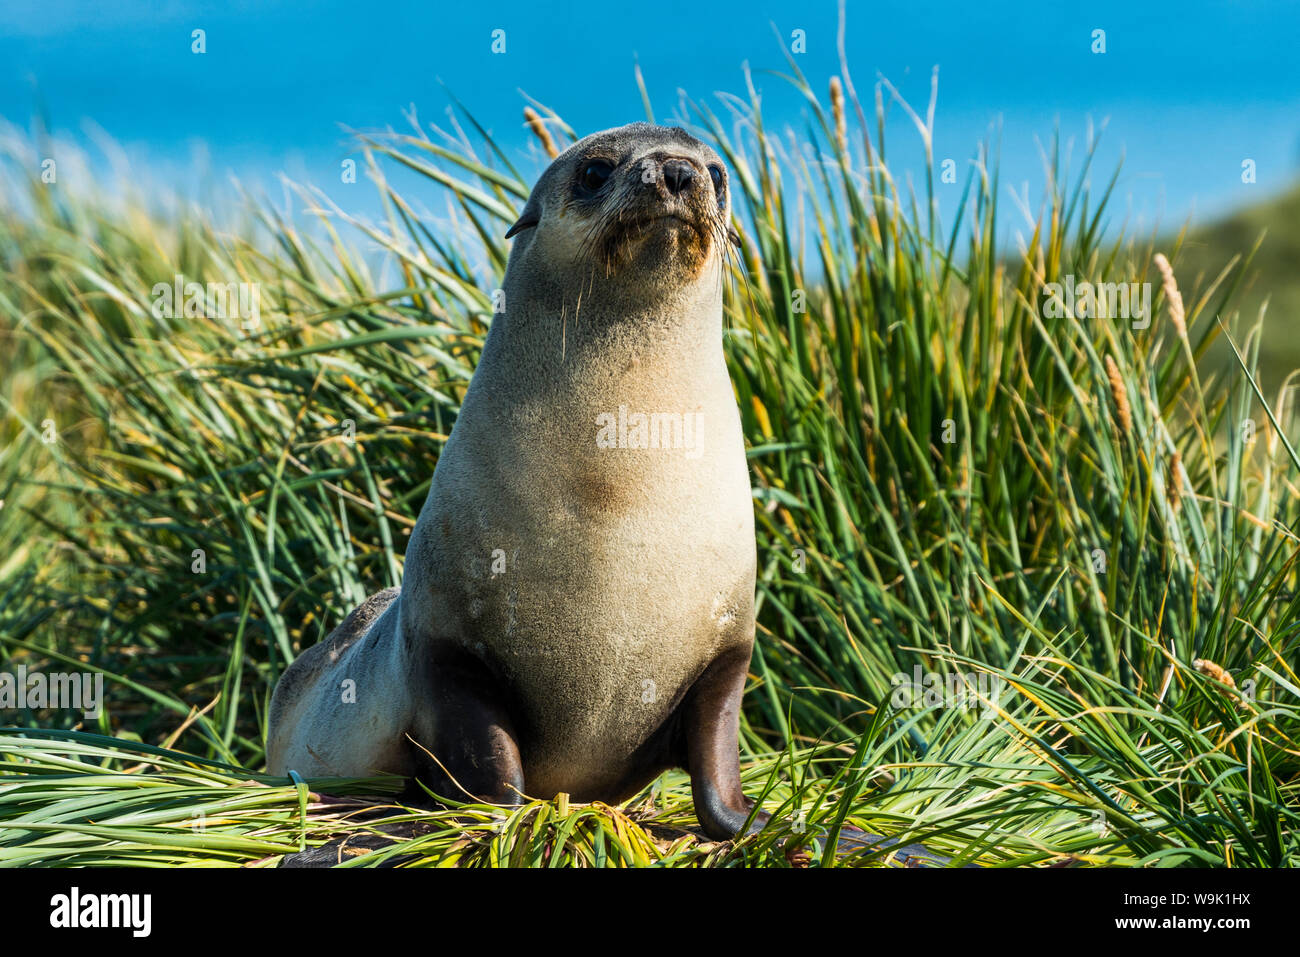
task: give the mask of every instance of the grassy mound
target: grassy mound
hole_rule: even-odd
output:
[[[503,238],[537,171],[519,172],[480,127],[363,137],[360,165],[379,191],[387,215],[378,225],[352,219],[324,193],[298,190],[313,215],[305,226],[249,200],[235,229],[219,229],[204,212],[42,182],[34,144],[12,146],[0,209],[0,649],[5,666],[102,673],[108,701],[100,716],[30,710],[0,737],[0,863],[223,864],[262,862],[333,835],[418,820],[423,834],[354,863],[368,866],[405,853],[426,864],[775,864],[820,860],[825,836],[846,821],[987,864],[1085,863],[1276,866],[1295,862],[1298,729],[1294,413],[1286,391],[1269,404],[1254,385],[1259,327],[1239,332],[1232,374],[1210,373],[1204,356],[1234,320],[1232,298],[1249,256],[1224,264],[1211,282],[1178,292],[1179,249],[1156,250],[1104,230],[1107,193],[1088,193],[1089,169],[1057,175],[1015,256],[998,247],[997,173],[981,151],[958,184],[941,183],[931,162],[917,193],[891,176],[884,155],[885,86],[869,121],[845,72],[824,103],[798,74],[811,117],[805,130],[767,131],[757,99],[691,106],[690,122],[729,162],[741,238],[726,297],[726,349],[748,442],[759,542],[759,634],[741,732],[748,788],[777,818],[764,833],[732,847],[696,838],[685,779],[671,774],[625,810],[537,801],[510,815],[482,806],[435,814],[328,800],[304,786],[259,777],[269,694],[284,666],[367,594],[399,581],[403,549],[483,342],[508,250]],[[1068,274],[1077,283],[1152,283],[1151,326],[1081,316],[1042,291]],[[154,308],[176,277],[205,286],[188,311]],[[446,206],[435,218],[389,183],[398,174]],[[232,315],[228,283],[257,288],[258,316]],[[573,136],[558,118],[534,115],[544,146]],[[899,683],[929,676],[932,693],[912,698]],[[911,113],[928,148],[933,122]]]

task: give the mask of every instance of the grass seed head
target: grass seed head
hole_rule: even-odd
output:
[[[539,141],[550,159],[556,158],[560,152],[544,122],[543,118],[531,107],[524,107],[524,116],[527,124]]]
[[[1199,672],[1231,688],[1236,688],[1234,678],[1223,668],[1212,660],[1198,658],[1193,660],[1193,667]]]
[[[1186,342],[1187,335],[1184,304],[1171,265],[1163,253],[1156,253],[1154,261],[1162,276],[1162,286],[1164,290],[1170,313],[1170,317],[1180,338]]]
[[[1108,355],[1104,358],[1113,400],[1115,405],[1118,422],[1125,436],[1129,436],[1132,431],[1132,416],[1125,383],[1119,368],[1112,356]]]
[[[847,156],[848,150],[847,121],[842,83],[838,77],[832,77],[830,81],[829,97],[835,124],[835,130],[838,148],[841,155]]]

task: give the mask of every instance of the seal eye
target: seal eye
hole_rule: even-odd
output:
[[[708,169],[715,191],[721,193],[724,183],[724,177],[722,169],[716,165],[710,165]]]
[[[586,189],[593,192],[597,191],[608,181],[614,169],[613,165],[604,160],[593,160],[584,167],[579,178],[580,184]]]

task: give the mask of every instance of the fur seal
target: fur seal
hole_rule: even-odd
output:
[[[716,152],[681,129],[638,123],[588,136],[566,149],[542,174],[507,238],[514,237],[504,280],[504,296],[406,552],[402,587],[374,594],[323,641],[303,652],[283,674],[272,697],[267,748],[269,773],[337,777],[392,773],[419,780],[440,796],[509,805],[566,792],[578,801],[622,802],[671,766],[689,770],[697,818],[711,839],[729,839],[743,831],[753,806],[740,789],[738,715],[754,639],[755,541],[751,489],[737,404],[724,359],[722,293],[729,218],[728,172]]]

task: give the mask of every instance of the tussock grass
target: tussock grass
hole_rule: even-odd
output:
[[[1235,373],[1208,374],[1202,359],[1226,329],[1250,249],[1206,285],[1177,294],[1181,326],[1168,320],[1180,252],[1114,234],[1089,169],[1057,172],[1015,255],[1001,248],[996,163],[979,151],[958,185],[938,183],[932,159],[918,195],[891,175],[884,153],[885,111],[906,110],[929,152],[933,125],[878,84],[874,111],[861,107],[847,67],[825,103],[798,71],[788,78],[808,99],[807,127],[775,133],[764,126],[757,97],[691,105],[689,121],[729,162],[742,244],[727,289],[727,354],[749,445],[759,537],[759,634],[742,731],[748,791],[777,816],[764,833],[734,845],[699,841],[684,776],[671,774],[625,809],[534,801],[511,813],[473,805],[437,813],[339,798],[259,775],[270,691],[289,659],[328,632],[364,595],[400,581],[401,555],[485,336],[508,247],[503,238],[536,172],[521,172],[468,115],[449,137],[430,128],[362,138],[362,163],[385,205],[379,224],[353,220],[326,194],[301,188],[305,225],[250,199],[233,234],[194,209],[162,216],[136,200],[124,216],[88,194],[13,175],[0,195],[0,402],[0,651],[8,665],[102,671],[110,696],[103,716],[74,730],[68,713],[27,713],[0,737],[0,861],[7,865],[259,865],[331,837],[402,825],[418,834],[347,865],[725,866],[830,863],[826,838],[845,822],[986,864],[1277,866],[1296,862],[1298,712],[1294,406],[1287,391],[1268,402],[1255,386],[1259,324],[1239,333]],[[1067,274],[1093,282],[1152,282],[1156,315],[1149,329],[1043,310],[1042,286]],[[177,275],[201,283],[258,283],[261,319],[154,316],[152,287]],[[914,669],[988,690],[970,707],[893,704],[894,676]],[[388,183],[394,169],[418,176],[447,209],[436,219]],[[558,118],[530,109],[528,123],[561,149],[574,135]],[[840,862],[885,862],[883,852]]]

